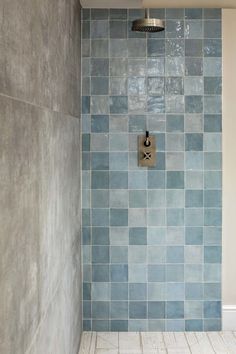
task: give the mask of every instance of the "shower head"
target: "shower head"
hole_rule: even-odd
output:
[[[132,26],[132,31],[147,32],[151,33],[154,32],[159,32],[165,30],[164,23],[161,19],[150,18],[149,15],[149,9],[145,9],[145,18],[136,20],[133,21]]]

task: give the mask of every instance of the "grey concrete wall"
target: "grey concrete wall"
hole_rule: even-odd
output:
[[[81,285],[80,220],[80,24],[80,6],[78,0],[2,0],[0,4],[0,189],[0,354],[76,354],[78,349],[81,331]]]

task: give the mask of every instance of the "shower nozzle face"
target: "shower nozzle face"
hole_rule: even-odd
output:
[[[149,17],[149,11],[147,8],[145,11],[145,18],[141,19],[134,20],[132,24],[132,31],[147,32],[159,32],[164,30],[165,29],[163,20],[152,18]]]

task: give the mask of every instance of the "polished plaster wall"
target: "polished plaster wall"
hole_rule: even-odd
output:
[[[47,0],[32,0],[14,1],[2,0],[0,6],[1,37],[0,52],[0,118],[1,122],[0,139],[0,304],[0,352],[5,354],[44,353],[73,354],[77,353],[80,339],[82,314],[81,309],[80,203],[80,6],[78,1],[72,0],[51,1]]]
[[[83,14],[83,86],[83,236],[84,290],[84,329],[134,331],[220,330],[221,326],[221,9],[151,9],[151,16],[166,19],[166,31],[154,34],[139,34],[131,31],[131,20],[144,16],[142,10],[112,9],[84,9]],[[147,128],[157,138],[157,165],[153,168],[140,168],[137,163],[137,135],[144,134]]]

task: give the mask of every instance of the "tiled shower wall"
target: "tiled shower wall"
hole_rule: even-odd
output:
[[[83,232],[84,330],[119,330],[123,331],[148,330],[187,330],[217,330],[221,328],[221,9],[151,9],[151,15],[166,19],[166,31],[155,34],[141,34],[130,30],[132,20],[143,15],[142,10],[110,9],[86,9],[83,13],[83,161]],[[155,168],[140,168],[137,163],[137,135],[144,134],[147,129],[157,138],[157,163]]]

